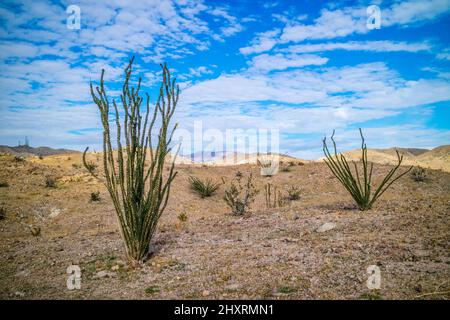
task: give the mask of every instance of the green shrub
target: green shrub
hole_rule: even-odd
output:
[[[300,198],[301,192],[300,188],[293,186],[291,186],[289,190],[288,188],[288,196],[289,200],[295,201],[293,200],[299,200]]]
[[[145,293],[148,295],[152,295],[160,292],[160,288],[157,286],[150,286],[145,289]]]
[[[178,216],[178,219],[182,222],[183,222],[187,221],[188,217],[185,211],[181,212]]]
[[[56,179],[54,177],[50,176],[46,176],[45,179],[45,187],[48,188],[56,188],[57,186]]]
[[[96,202],[101,200],[100,196],[100,192],[98,191],[96,192],[92,192],[90,195],[90,201],[92,202]]]
[[[369,163],[367,157],[367,148],[361,129],[359,129],[362,142],[361,147],[362,157],[361,155],[362,167],[361,175],[358,169],[357,164],[353,161],[354,170],[352,171],[344,155],[338,154],[334,137],[334,130],[331,138],[334,148],[334,157],[329,151],[326,142],[326,136],[323,140],[323,151],[326,157],[324,160],[327,165],[335,176],[352,196],[361,211],[370,209],[375,201],[396,181],[411,170],[412,167],[397,176],[398,177],[393,178],[394,174],[399,168],[404,158],[396,150],[398,161],[397,165],[392,169],[388,173],[384,178],[373,194],[372,193],[372,181],[373,163]]]
[[[253,202],[258,191],[255,187],[252,181],[252,175],[251,172],[245,184],[242,183],[242,177],[235,177],[235,181],[231,183],[229,189],[225,190],[225,194],[224,199],[227,204],[231,209],[234,215],[242,215],[247,212],[251,203]]]
[[[215,183],[210,179],[209,178],[205,180],[204,181],[198,178],[194,177],[190,176],[192,177],[189,177],[189,181],[191,189],[197,193],[203,198],[212,196],[217,190],[220,186],[220,183]]]
[[[98,166],[93,162],[92,161],[88,161],[84,160],[84,165],[87,170],[91,173],[95,172],[95,170],[96,170]],[[73,163],[74,169],[75,167]]]

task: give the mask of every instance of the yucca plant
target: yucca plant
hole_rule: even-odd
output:
[[[202,198],[209,197],[213,195],[217,190],[220,186],[220,183],[216,183],[214,182],[210,179],[202,180],[196,177],[189,177],[189,182],[192,190],[199,194]]]
[[[376,200],[396,181],[411,170],[412,167],[395,177],[394,176],[403,161],[403,157],[396,150],[398,162],[396,166],[390,170],[372,194],[372,182],[373,163],[369,163],[367,157],[367,148],[361,128],[359,130],[362,142],[361,147],[362,157],[361,155],[362,167],[362,173],[358,172],[358,167],[356,163],[352,161],[354,169],[353,172],[348,162],[343,154],[338,154],[335,140],[334,139],[334,130],[331,138],[334,148],[334,155],[331,155],[327,146],[326,137],[323,140],[323,151],[326,157],[324,161],[335,176],[348,191],[356,202],[360,210],[364,211],[370,209]]]
[[[103,166],[105,183],[113,202],[117,215],[128,258],[132,262],[141,262],[147,257],[151,240],[160,217],[167,205],[172,182],[177,174],[174,170],[174,160],[170,166],[168,173],[164,173],[165,159],[171,150],[170,145],[176,124],[170,130],[170,122],[179,99],[179,89],[165,64],[161,65],[162,71],[162,81],[154,110],[150,112],[150,98],[146,93],[146,109],[145,116],[141,115],[141,108],[144,98],[140,96],[141,79],[140,77],[136,87],[130,88],[130,81],[134,57],[125,69],[125,79],[122,87],[121,100],[123,111],[123,120],[120,119],[118,107],[115,100],[109,101],[104,84],[104,70],[101,71],[100,86],[95,88],[90,84],[91,95],[100,112],[101,121],[103,126]],[[83,155],[84,166],[95,177],[101,178],[90,163],[86,161],[87,147]],[[155,145],[152,142],[153,130],[156,123],[160,125]],[[116,129],[115,138],[111,133],[110,122],[114,121]],[[110,108],[112,104],[114,117],[110,120]],[[113,150],[113,139],[115,139],[117,150]]]

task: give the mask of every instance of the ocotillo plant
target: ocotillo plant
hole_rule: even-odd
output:
[[[286,204],[285,203],[284,199],[280,190],[278,190],[276,186],[272,185],[271,183],[267,183],[265,186],[265,200],[266,208],[271,208],[282,207]]]
[[[112,100],[115,116],[116,134],[112,136],[110,125],[110,104],[104,87],[104,70],[102,70],[99,87],[90,86],[91,95],[99,110],[103,127],[103,166],[106,186],[112,199],[117,215],[128,258],[133,262],[143,261],[148,255],[151,238],[155,232],[158,220],[166,207],[169,197],[171,184],[176,175],[173,161],[167,174],[164,174],[164,166],[166,157],[171,150],[170,145],[176,124],[170,130],[169,125],[179,99],[179,89],[176,84],[176,79],[172,79],[169,70],[165,64],[161,65],[162,71],[162,82],[159,92],[159,96],[153,111],[150,111],[150,98],[146,93],[146,112],[144,118],[141,114],[141,108],[144,98],[140,96],[141,79],[140,77],[136,87],[130,87],[130,80],[132,72],[133,57],[125,70],[125,79],[122,87],[121,102],[123,109],[123,121],[121,121],[116,101]],[[100,178],[93,168],[86,160],[87,147],[83,155],[83,162],[87,170],[94,176]],[[154,124],[160,122],[157,142],[153,145],[152,138]],[[113,141],[115,137],[117,152],[113,148]],[[150,161],[146,167],[147,156]],[[121,145],[124,140],[125,146]]]
[[[336,143],[334,139],[334,130],[331,138],[334,148],[334,156],[330,153],[326,143],[326,136],[323,140],[323,151],[326,157],[324,160],[332,172],[341,183],[349,192],[358,205],[359,209],[363,211],[370,209],[375,201],[396,181],[411,170],[412,167],[394,178],[393,177],[395,173],[400,166],[404,158],[396,150],[398,161],[397,165],[391,169],[372,194],[372,181],[373,163],[369,163],[367,157],[367,147],[361,129],[359,129],[362,142],[361,146],[362,158],[361,156],[362,166],[362,178],[360,175],[358,169],[357,164],[353,161],[354,171],[353,173],[344,155],[337,153]]]

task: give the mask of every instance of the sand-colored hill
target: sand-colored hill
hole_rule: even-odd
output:
[[[397,148],[400,154],[404,156],[403,164],[406,165],[420,166],[426,168],[440,170],[450,172],[450,145],[445,145],[443,146],[437,147],[431,150],[421,149],[417,149]],[[368,149],[368,155],[369,161],[382,164],[390,164],[392,165],[397,163],[396,148],[390,148],[388,149]],[[351,150],[343,153],[349,161],[358,161],[361,157],[361,150]]]
[[[76,153],[77,151],[70,150],[66,149],[55,149],[47,147],[33,147],[22,145],[24,146],[14,146],[16,147],[10,146],[0,145],[0,154],[9,154],[21,156],[46,156],[59,154]]]
[[[272,160],[277,161],[283,163],[287,163],[292,162],[296,164],[299,162],[307,162],[307,161],[283,154],[265,154],[249,153],[227,152],[219,152],[214,154],[214,156],[197,153],[190,156],[191,160],[187,157],[181,157],[181,161],[191,161],[192,164],[197,164],[215,166],[227,166],[232,165],[253,164],[257,164],[258,160],[262,161],[267,160]]]

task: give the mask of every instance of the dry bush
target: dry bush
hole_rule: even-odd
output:
[[[422,182],[426,180],[427,178],[427,173],[426,169],[419,166],[413,168],[410,174],[411,179],[417,182]]]
[[[254,201],[255,197],[258,192],[252,181],[252,174],[250,173],[245,184],[242,181],[242,177],[235,177],[234,181],[230,185],[229,189],[225,190],[225,194],[224,199],[227,204],[231,209],[234,215],[242,215],[248,211],[250,204]]]
[[[46,176],[45,179],[45,187],[48,188],[56,188],[57,186],[56,178],[51,176]]]

